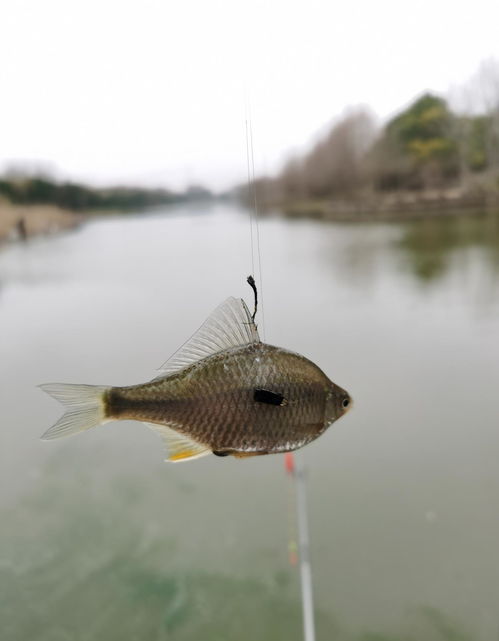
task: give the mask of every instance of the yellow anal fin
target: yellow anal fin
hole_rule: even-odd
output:
[[[197,450],[193,449],[186,449],[175,454],[170,454],[166,460],[173,462],[178,462],[190,459],[197,458],[206,454],[209,453],[209,450],[205,451],[204,448],[201,452]]]
[[[171,462],[181,462],[196,459],[211,453],[211,448],[194,440],[190,437],[178,431],[172,426],[162,425],[150,423],[144,423],[149,427],[161,435],[163,441],[167,452],[167,456],[165,460]]]

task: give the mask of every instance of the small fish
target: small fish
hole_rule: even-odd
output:
[[[253,318],[243,300],[230,297],[218,307],[186,344],[179,349],[163,367],[161,375],[149,382],[133,386],[117,387],[63,384],[45,384],[40,387],[66,406],[66,413],[41,438],[49,440],[77,433],[110,421],[131,419],[141,421],[161,435],[166,447],[168,461],[186,461],[208,455],[244,457],[296,450],[314,440],[349,409],[351,402],[349,394],[331,381],[315,364],[301,355],[261,342]]]

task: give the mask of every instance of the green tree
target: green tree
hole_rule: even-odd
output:
[[[431,94],[425,94],[387,124],[380,139],[373,149],[371,163],[374,169],[377,185],[382,188],[394,188],[398,187],[419,188],[439,186],[458,175],[459,169],[458,145],[453,134],[455,117],[449,109],[445,100]]]

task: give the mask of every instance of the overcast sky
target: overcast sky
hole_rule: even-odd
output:
[[[256,173],[276,170],[293,149],[301,148],[348,106],[367,104],[382,120],[428,88],[446,94],[452,86],[465,83],[484,59],[499,56],[499,0],[450,1],[427,0],[411,3],[400,0],[355,1],[229,0],[2,0],[0,14],[0,167],[16,159],[50,163],[64,176],[100,184],[123,182],[178,187],[199,181],[219,190],[245,178],[246,170],[245,139],[245,95],[249,95],[253,125]]]

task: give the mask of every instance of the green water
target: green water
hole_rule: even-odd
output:
[[[251,271],[248,215],[230,204],[203,211],[183,207],[145,216],[99,220],[71,234],[0,247],[0,371],[1,379],[0,482],[0,637],[1,641],[226,640],[296,640],[302,639],[299,582],[296,570],[288,565],[289,510],[287,481],[280,456],[241,461],[210,457],[188,464],[164,465],[159,438],[138,423],[114,423],[74,438],[47,443],[37,438],[59,416],[59,407],[35,387],[41,382],[58,381],[124,385],[146,380],[227,295],[252,296],[243,278]],[[272,217],[261,222],[265,323],[259,322],[268,342],[299,351],[315,361],[355,398],[354,409],[302,454],[308,468],[308,491],[318,640],[361,641],[488,641],[499,636],[499,512],[496,506],[499,487],[498,383],[499,379],[499,217],[477,216],[394,224],[329,224]]]

